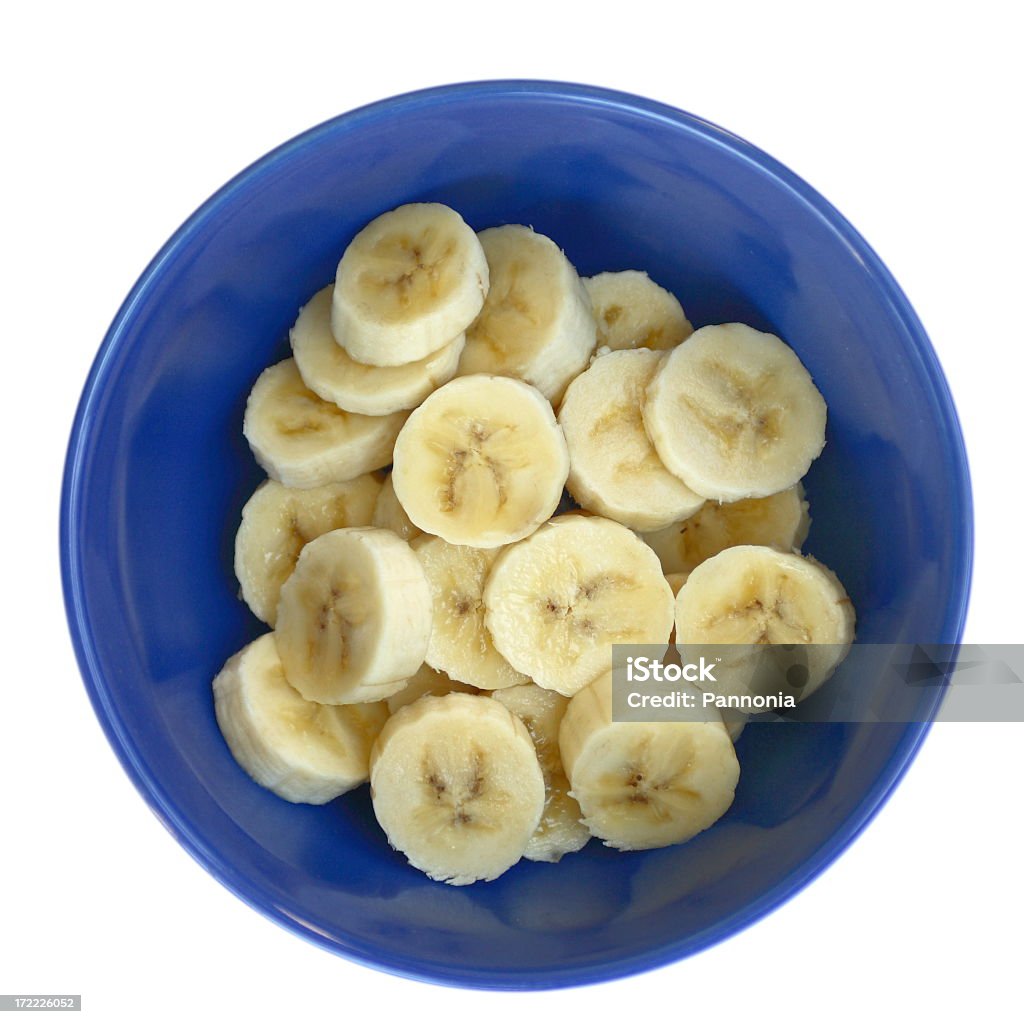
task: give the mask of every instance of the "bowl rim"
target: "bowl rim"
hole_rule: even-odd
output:
[[[541,79],[497,79],[460,82],[402,93],[339,114],[291,138],[248,165],[214,193],[183,222],[144,269],[117,312],[99,348],[84,385],[69,437],[62,485],[59,534],[64,603],[76,659],[95,714],[123,768],[156,817],[202,867],[251,908],[313,944],[365,966],[409,979],[443,985],[494,990],[542,990],[607,982],[674,963],[731,937],[778,908],[811,882],[846,849],[878,813],[905,774],[930,728],[931,721],[909,724],[881,776],[876,778],[853,814],[814,853],[758,899],[695,934],[648,951],[587,966],[536,970],[478,970],[430,965],[389,954],[369,956],[307,922],[291,916],[210,847],[145,764],[109,694],[91,632],[84,598],[79,527],[85,454],[106,379],[138,306],[199,231],[241,192],[254,186],[266,173],[329,136],[345,134],[393,114],[470,98],[553,100],[624,112],[687,132],[724,149],[793,194],[839,238],[864,265],[894,318],[902,324],[944,420],[948,461],[954,472],[951,491],[959,518],[957,570],[942,628],[942,642],[960,645],[970,592],[973,558],[973,507],[967,454],[953,398],[935,352],[918,317],[885,264],[842,214],[801,178],[753,144],[707,120],[664,103],[605,87]]]

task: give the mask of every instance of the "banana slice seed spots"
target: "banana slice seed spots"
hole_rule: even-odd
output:
[[[497,334],[509,336],[525,326],[535,329],[541,324],[538,306],[531,299],[528,288],[521,281],[521,268],[513,264],[508,269],[502,280],[498,282],[498,288],[490,314],[498,328]]]
[[[673,774],[651,774],[644,761],[638,764],[628,763],[621,770],[603,773],[592,787],[597,803],[609,805],[622,805],[632,808],[643,807],[647,813],[659,820],[669,820],[702,798],[699,792],[685,785],[683,781],[687,775],[689,766]]]
[[[289,513],[287,523],[289,547],[294,550],[294,557],[297,558],[299,553],[304,546],[316,537],[320,535],[320,531],[310,524],[305,523],[298,512],[294,510]],[[341,505],[334,517],[334,521],[342,522],[344,514],[344,506]]]
[[[519,373],[523,370],[522,360],[545,333],[554,316],[554,311],[535,269],[515,261],[492,265],[490,287],[482,313],[469,331],[472,342],[486,346],[493,355],[493,363],[507,371]]]
[[[483,814],[481,808],[472,806],[487,794],[489,800],[494,800],[495,795],[488,792],[485,780],[485,760],[483,750],[474,747],[471,755],[461,763],[456,763],[449,752],[439,759],[432,750],[427,750],[423,756],[421,775],[433,805],[444,809],[447,813],[436,825],[439,832],[448,827],[459,827],[471,825],[488,829],[498,827],[499,822],[493,822]]]
[[[294,569],[302,549],[308,541],[294,514],[289,519],[282,531],[283,535],[279,546],[276,552],[267,552],[264,556],[268,568],[271,562],[277,563],[273,570],[279,578],[279,585],[283,583]]]
[[[509,475],[528,465],[529,460],[518,439],[516,424],[495,427],[481,420],[476,420],[461,429],[463,440],[462,445],[452,448],[450,440],[437,439],[431,446],[444,454],[443,484],[439,490],[439,506],[446,514],[458,511],[473,517],[499,513],[508,503]],[[491,452],[496,450],[501,452],[500,459]]]
[[[642,805],[657,820],[669,820],[701,798],[700,793],[685,783],[694,768],[692,749],[683,759],[677,746],[672,752],[654,749],[648,738],[636,749],[633,757],[625,763],[618,772],[609,772],[600,779],[599,785],[615,802],[632,806]]]
[[[775,371],[767,371],[755,377],[737,374],[732,368],[717,362],[708,362],[701,380],[706,385],[697,396],[684,392],[680,397],[681,404],[723,448],[730,451],[741,447],[753,453],[778,442],[782,436],[784,409],[769,397],[777,388]]]
[[[353,575],[335,581],[328,589],[322,599],[317,614],[315,634],[311,634],[309,641],[309,658],[311,663],[327,671],[346,666],[350,652],[349,636],[366,618],[365,601],[360,584]]]
[[[628,431],[637,431],[643,435],[642,404],[643,388],[629,388],[623,399],[596,420],[591,428],[591,435],[596,438],[609,433],[616,434]]]
[[[286,438],[304,434],[321,434],[346,422],[348,414],[335,405],[325,402],[314,396],[302,396],[296,395],[291,401],[281,404],[281,410],[275,421],[277,432]]]
[[[333,753],[335,757],[344,758],[352,756],[351,745],[344,740],[344,722],[341,711],[337,707],[317,705],[312,702],[308,702],[313,708],[312,714],[308,716],[304,728],[307,734],[312,732],[320,743]]]
[[[602,318],[607,326],[612,327],[621,317],[624,309],[619,305],[613,304],[605,309],[602,314]]]
[[[570,584],[569,591],[565,596],[549,595],[542,599],[541,605],[547,618],[562,621],[565,633],[572,637],[589,641],[598,638],[603,641],[612,642],[615,638],[626,637],[631,632],[627,629],[613,629],[604,623],[600,606],[606,597],[613,597],[618,602],[622,592],[636,590],[637,584],[632,578],[614,573],[606,573]]]
[[[720,627],[738,626],[746,632],[750,642],[754,644],[799,643],[806,644],[814,642],[797,605],[786,595],[785,588],[788,576],[772,581],[751,577],[746,581],[747,601],[733,603],[720,613],[709,612],[704,621],[704,628],[709,631],[715,631]]]
[[[375,243],[366,255],[366,265],[358,278],[359,287],[375,296],[382,305],[391,307],[389,313],[403,314],[426,300],[436,301],[444,296],[450,288],[451,279],[448,264],[455,249],[455,240],[436,237],[438,233],[428,230],[415,238],[405,235],[386,236]]]

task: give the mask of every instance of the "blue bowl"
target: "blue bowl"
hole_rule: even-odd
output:
[[[679,296],[695,325],[738,320],[778,333],[797,350],[829,404],[827,446],[805,481],[814,521],[807,548],[838,572],[855,602],[863,641],[957,643],[969,589],[972,523],[966,457],[953,405],[934,353],[908,302],[874,252],[827,202],[779,163],[726,131],[659,103],[594,88],[539,82],[485,82],[416,92],[351,112],[288,142],[240,174],[194,214],[155,257],[117,314],[88,378],[71,437],[64,486],[60,543],[67,611],[81,669],[98,717],[126,770],[157,816],[202,865],[252,907],[318,945],[385,971],[440,983],[502,989],[557,987],[608,980],[677,960],[739,931],[797,892],[842,851],[890,794],[926,733],[931,704],[913,725],[830,724],[750,727],[739,745],[743,772],[734,807],[715,827],[684,846],[634,854],[612,852],[595,841],[559,865],[522,862],[497,881],[459,889],[432,883],[388,848],[364,788],[324,807],[291,806],[254,785],[233,761],[214,722],[210,682],[227,657],[264,630],[237,598],[231,548],[242,505],[261,477],[240,433],[246,393],[262,368],[284,356],[296,309],[329,280],[352,233],[380,212],[407,201],[441,201],[457,208],[474,228],[522,221],[555,239],[583,274],[640,267]]]

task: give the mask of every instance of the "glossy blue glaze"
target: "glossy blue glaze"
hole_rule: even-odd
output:
[[[86,384],[68,452],[60,533],[69,621],[86,685],[111,744],[149,805],[197,860],[250,905],[323,947],[388,971],[445,983],[515,989],[590,983],[664,964],[723,939],[778,905],[829,863],[864,825],[895,785],[926,731],[926,725],[750,727],[740,743],[743,774],[734,807],[718,825],[685,846],[625,856],[593,843],[559,865],[521,863],[496,882],[458,889],[431,883],[386,846],[364,789],[321,808],[291,806],[252,784],[230,757],[215,725],[209,682],[227,657],[263,630],[237,598],[230,553],[241,507],[261,477],[240,434],[245,397],[258,372],[287,352],[286,333],[300,305],[329,280],[347,240],[374,215],[403,202],[432,199],[453,205],[476,228],[521,221],[556,239],[583,274],[637,267],[678,294],[695,325],[738,319],[782,335],[800,354],[829,404],[828,442],[806,481],[814,522],[807,548],[837,571],[854,599],[862,641],[958,641],[970,582],[971,513],[965,453],[946,383],[918,320],[878,258],[843,218],[801,180],[749,144],[697,118],[646,100],[587,87],[535,82],[494,82],[454,86],[400,97],[347,114],[293,140],[243,172],[190,218],[146,270],[115,319]]]

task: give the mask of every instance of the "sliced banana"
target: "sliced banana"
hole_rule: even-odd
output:
[[[304,546],[293,573],[281,588],[276,627],[277,645],[289,681],[305,698],[327,704],[349,704],[385,699],[400,690],[423,663],[431,628],[431,596],[421,565],[409,545],[389,531],[371,528],[344,528],[324,534]]]
[[[531,677],[539,685],[570,697],[611,666],[612,643],[666,643],[672,628],[673,597],[654,552],[625,527],[602,517],[567,514],[551,520],[530,537],[502,552],[492,569],[484,589],[485,622],[496,648],[514,668]]]
[[[293,570],[302,548],[311,540],[329,531],[348,526],[364,526],[369,524],[382,485],[377,474],[366,474],[351,481],[307,489],[288,488],[276,481],[268,480],[261,484],[243,507],[241,523],[235,537],[234,568],[240,584],[242,598],[257,617],[271,626],[275,625],[280,589]]]
[[[467,331],[467,342],[460,364],[459,374],[491,373],[519,378],[535,386],[556,405],[569,382],[585,368],[596,343],[596,328],[588,295],[572,264],[552,240],[522,225],[507,225],[481,231],[479,238],[489,264],[491,287],[481,313]]]
[[[582,822],[579,804],[569,793],[569,784],[562,765],[558,744],[559,728],[569,700],[564,696],[529,683],[494,692],[493,696],[521,720],[528,730],[535,746],[545,782],[545,806],[539,825],[527,845],[524,855],[527,860],[557,862],[566,854],[580,850],[590,838],[590,832]]]
[[[387,416],[371,417],[347,412],[320,398],[304,384],[293,359],[287,359],[269,368],[260,375],[249,396],[244,417],[243,432],[258,462],[270,477],[289,487],[308,488],[345,481],[385,466],[391,461],[395,440],[409,413],[399,412]]]
[[[704,327],[668,355],[649,387],[643,413],[645,427],[663,464],[694,491],[710,499],[730,501],[773,494],[790,487],[803,477],[825,444],[826,404],[795,352],[777,337],[736,323]]]
[[[571,495],[584,507],[637,530],[656,530],[690,516],[704,504],[704,500],[664,467],[645,431],[642,414],[645,392],[664,359],[664,354],[646,349],[610,352],[595,359],[588,369],[570,383],[557,414],[566,438],[570,462],[567,486]]]
[[[612,676],[610,670],[573,697],[563,718],[559,734],[562,762],[588,828],[607,845],[622,850],[650,849],[685,842],[716,822],[730,808],[739,776],[739,766],[729,734],[720,720],[673,722],[613,722],[612,717]]]
[[[417,361],[397,366],[374,366],[356,362],[334,338],[330,322],[333,285],[319,291],[301,311],[290,335],[291,346],[298,369],[306,385],[320,397],[350,412],[371,416],[379,416],[414,408],[437,387],[454,377],[465,342],[464,333],[438,350]]]
[[[744,545],[771,546],[787,551],[800,548],[806,539],[810,527],[809,506],[801,483],[792,487],[773,495],[726,503],[708,502],[690,518],[657,531],[643,534],[642,539],[651,546],[659,558],[666,573],[688,573],[702,562],[729,547]]]
[[[396,366],[421,360],[452,342],[462,334],[479,313],[488,292],[489,271],[486,258],[478,238],[456,211],[438,203],[415,203],[401,206],[374,219],[349,244],[338,266],[332,305],[332,332],[354,361],[371,366]]]
[[[798,652],[804,667],[791,680],[794,697],[799,700],[811,695],[833,672],[846,655],[853,640],[855,616],[852,603],[836,575],[813,559],[767,547],[746,545],[728,548],[702,563],[691,572],[675,600],[676,639],[680,646],[728,645],[729,672],[717,674],[716,685],[704,687],[715,693],[747,693],[768,645],[811,645]],[[779,691],[774,676],[771,690]]]
[[[446,675],[424,664],[416,674],[406,681],[405,686],[386,700],[389,712],[393,714],[399,709],[426,695],[440,696],[452,692],[479,694],[478,689],[452,679]]]
[[[413,523],[423,531],[445,538],[449,543],[486,548],[498,547],[526,536],[552,515],[560,501],[570,465],[565,440],[548,401],[532,386],[510,378],[480,374],[456,379],[438,389],[410,416],[395,445],[392,480],[397,498]]]
[[[481,689],[492,690],[529,683],[530,679],[514,669],[496,650],[484,622],[485,612],[482,595],[487,577],[501,549],[484,549],[453,545],[439,537],[423,536],[412,545],[423,567],[433,598],[433,625],[426,655],[427,664],[455,679]]]
[[[651,280],[644,271],[629,270],[620,272],[606,272],[582,280],[590,296],[597,327],[598,346],[606,346],[612,350],[644,348],[655,350],[672,349],[693,333],[693,328],[677,298]]]
[[[371,525],[390,530],[406,541],[411,541],[422,535],[422,531],[409,519],[396,496],[390,473],[385,480],[378,495],[373,512]]]
[[[545,800],[544,780],[532,740],[522,722],[500,704],[488,697],[451,693],[442,697],[426,696],[399,710],[387,722],[371,752],[370,781],[374,811],[392,846],[402,852],[412,865],[435,879],[458,885],[497,878],[521,858],[540,820]]]
[[[382,702],[331,708],[305,700],[287,682],[273,634],[267,633],[230,658],[213,682],[216,719],[233,756],[254,781],[293,803],[323,804],[368,780],[370,748],[388,717],[388,709]]]

